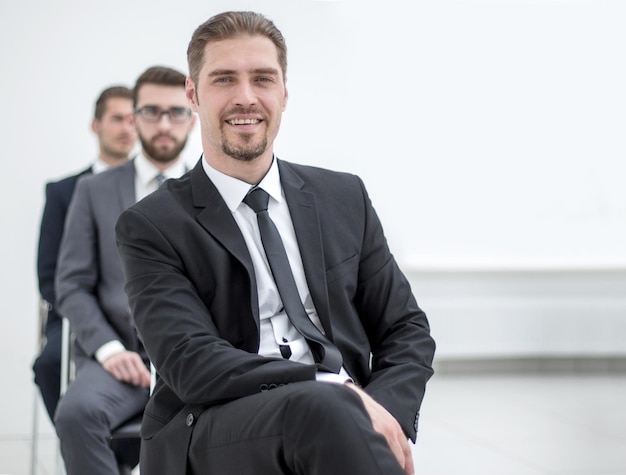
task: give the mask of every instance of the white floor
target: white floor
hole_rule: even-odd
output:
[[[422,409],[420,431],[414,451],[416,475],[626,475],[626,374],[599,375],[549,374],[523,375],[437,375],[430,382]],[[0,474],[29,475],[30,439],[0,439]],[[53,475],[55,464],[55,441],[48,435],[39,442],[38,475]]]

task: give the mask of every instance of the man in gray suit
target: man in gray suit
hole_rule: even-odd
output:
[[[57,304],[61,314],[68,319],[75,339],[74,354],[77,373],[58,406],[55,422],[68,475],[111,475],[127,471],[137,463],[138,455],[125,467],[120,467],[108,443],[111,430],[142,411],[148,398],[150,379],[149,364],[144,350],[132,323],[128,301],[123,289],[124,277],[115,242],[115,223],[121,212],[156,189],[164,179],[178,177],[187,170],[179,157],[195,122],[185,95],[185,75],[166,67],[152,67],[145,71],[136,82],[133,96],[136,126],[142,147],[140,154],[126,164],[98,175],[88,176],[79,180],[68,213],[64,236],[61,246],[56,282]]]

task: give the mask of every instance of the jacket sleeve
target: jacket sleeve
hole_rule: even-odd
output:
[[[65,231],[62,239],[55,283],[59,312],[69,320],[72,331],[81,347],[88,355],[93,356],[98,348],[109,341],[121,339],[109,323],[100,306],[96,292],[100,270],[99,266],[96,222],[93,210],[93,205],[88,185],[90,176],[78,180],[66,219]]]
[[[52,307],[56,307],[56,301],[54,287],[54,281],[59,250],[63,233],[64,225],[67,209],[67,204],[63,198],[59,183],[48,183],[46,186],[46,199],[41,221],[38,246],[37,263],[38,278],[40,294]]]
[[[363,196],[365,217],[356,289],[352,301],[368,336],[371,348],[371,373],[363,385],[366,392],[390,411],[398,421],[408,437],[415,441],[419,411],[424,394],[426,383],[433,373],[432,364],[435,348],[426,316],[417,304],[408,281],[396,262],[388,247],[380,221],[371,203],[364,186],[359,179]]]

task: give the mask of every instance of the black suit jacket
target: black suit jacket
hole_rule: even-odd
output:
[[[118,246],[126,274],[126,288],[137,327],[159,376],[153,395],[145,410],[143,429],[145,458],[160,474],[164,466],[183,474],[193,419],[207,406],[227,402],[282,384],[315,379],[316,366],[259,356],[259,316],[254,269],[244,240],[229,209],[199,163],[192,171],[179,180],[170,180],[160,190],[124,212],[117,223]],[[429,377],[434,350],[427,319],[414,300],[409,284],[388,249],[382,227],[361,181],[357,176],[278,161],[281,181],[295,229],[310,292],[326,334],[342,352],[345,370],[375,399],[393,414],[409,437],[415,439],[418,412]]]
[[[51,182],[46,185],[46,199],[41,221],[37,260],[37,267],[40,296],[52,306],[48,316],[48,323],[60,322],[60,318],[56,311],[56,300],[54,283],[59,251],[63,234],[65,220],[78,178],[86,174],[92,173],[91,167],[77,174],[55,182]]]

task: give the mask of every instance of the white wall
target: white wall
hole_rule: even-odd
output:
[[[254,9],[270,16],[284,33],[290,49],[288,82],[290,99],[276,151],[284,159],[355,172],[364,177],[397,257],[411,275],[416,294],[429,313],[443,355],[477,355],[486,344],[479,338],[466,338],[458,319],[471,317],[477,330],[489,329],[490,356],[509,355],[511,347],[527,354],[581,348],[579,335],[572,334],[568,317],[581,326],[589,315],[599,315],[610,328],[623,329],[620,293],[592,293],[584,312],[574,312],[568,296],[595,283],[594,270],[626,269],[626,189],[622,184],[626,168],[626,67],[624,63],[626,4],[620,0],[448,0],[405,2],[287,0],[283,1],[113,0],[98,5],[77,0],[2,2],[0,6],[0,59],[2,64],[0,166],[3,227],[0,285],[4,314],[0,320],[0,370],[9,384],[0,397],[0,435],[25,433],[28,425],[37,300],[34,259],[45,182],[79,170],[95,157],[95,141],[88,130],[95,98],[104,87],[117,83],[131,84],[145,68],[158,63],[186,70],[185,48],[194,28],[214,13],[227,9]],[[531,269],[539,279],[551,270],[548,288],[556,292],[545,306],[540,298],[502,298],[499,286],[506,281],[519,290],[519,269]],[[619,353],[616,332],[602,331],[582,350],[592,354],[604,349]],[[562,336],[558,342],[527,329],[544,318],[548,309],[551,332]],[[199,148],[197,132],[185,153],[190,164],[198,158]],[[479,280],[466,269],[495,271],[497,277]],[[546,288],[535,286],[526,293],[542,295]],[[571,288],[571,274],[584,280]],[[462,286],[462,299],[448,300]]]

